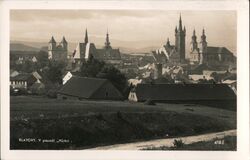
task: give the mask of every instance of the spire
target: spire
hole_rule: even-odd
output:
[[[61,42],[63,43],[67,43],[67,42],[64,36],[63,37]]]
[[[177,27],[176,25],[175,32],[176,34],[177,32]]]
[[[186,32],[186,29],[184,25],[184,32]]]
[[[179,24],[179,30],[182,30],[182,22],[181,15],[180,13]]]
[[[167,46],[170,46],[170,42],[168,37],[167,40]]]
[[[56,43],[56,42],[53,36],[52,36],[50,41],[48,42],[51,43]]]
[[[88,34],[87,29],[86,27],[85,34],[85,41],[84,41],[86,45],[88,42]]]
[[[105,47],[109,48],[107,47],[110,47],[109,35],[108,30],[107,28],[106,40],[105,45]]]
[[[194,44],[197,44],[197,39],[195,30],[194,28],[192,38],[192,42],[190,43]]]
[[[206,41],[205,29],[203,28],[202,32],[201,41],[207,42]]]

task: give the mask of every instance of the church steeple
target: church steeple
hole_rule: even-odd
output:
[[[68,44],[64,36],[63,37],[61,43],[61,44],[65,51],[66,49],[67,51]]]
[[[182,31],[182,22],[181,15],[180,13],[179,24],[179,30]]]
[[[197,39],[195,30],[194,28],[193,32],[191,44],[191,51],[195,51],[193,50],[198,49]]]
[[[87,29],[86,27],[85,35],[85,39],[84,43],[87,44],[88,42],[88,34]]]
[[[166,42],[167,47],[170,47],[170,42],[168,37],[167,40],[167,44]]]
[[[175,33],[177,33],[178,32],[177,27],[176,25],[175,29]]]
[[[185,42],[186,30],[185,25],[183,29],[183,27],[181,14],[180,13],[179,22],[178,29],[176,25],[175,32],[175,49],[178,55],[179,54],[180,56],[180,60],[181,64],[183,62],[185,62]]]
[[[203,64],[207,62],[207,53],[206,55],[207,51],[207,44],[206,40],[205,29],[203,28],[201,37],[200,48],[200,52],[202,55],[201,63],[203,63]]]
[[[110,47],[109,34],[107,29],[106,39],[105,43],[105,47],[108,48]]]
[[[206,40],[205,29],[203,27],[201,39],[202,42],[206,42]]]

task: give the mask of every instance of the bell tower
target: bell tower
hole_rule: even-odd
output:
[[[202,57],[201,62],[203,64],[207,62],[207,53],[206,55],[207,51],[207,44],[205,32],[204,27],[202,33],[201,37],[200,48],[200,52]]]
[[[175,31],[175,47],[176,51],[180,56],[180,60],[181,64],[183,62],[185,62],[185,40],[186,32],[185,25],[183,29],[182,24],[181,14],[179,20],[179,24],[178,29],[176,26]]]
[[[197,37],[196,36],[195,30],[194,28],[193,33],[191,44],[191,52],[193,52],[193,51],[198,49]]]
[[[48,59],[52,59],[54,51],[55,51],[56,47],[56,42],[53,36],[52,35],[50,42],[49,40],[48,49]]]

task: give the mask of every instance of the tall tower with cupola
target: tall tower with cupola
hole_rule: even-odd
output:
[[[203,64],[207,62],[207,53],[206,55],[207,51],[207,43],[206,39],[205,30],[203,29],[201,37],[200,47],[199,47],[200,49],[200,53],[202,58],[201,59],[201,63]]]

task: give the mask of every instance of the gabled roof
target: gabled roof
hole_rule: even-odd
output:
[[[31,77],[33,76],[35,78],[32,74],[28,73],[22,73],[18,74],[18,75],[14,77],[10,77],[10,80],[13,81],[26,81]]]
[[[236,99],[236,96],[234,92],[225,84],[138,84],[136,88],[135,87],[134,92],[136,92],[137,99],[140,101],[144,101],[149,99],[154,100],[162,101],[171,100],[221,100]]]
[[[118,49],[106,48],[102,48],[104,49],[97,49],[97,54],[95,55],[97,58],[104,59],[121,59],[120,50]]]
[[[100,88],[106,83],[109,81],[105,79],[92,78],[84,77],[80,77],[74,76],[57,92],[60,94],[68,95],[73,96],[84,98],[89,98]]]
[[[218,47],[208,46],[207,49],[207,53],[210,54],[226,54],[233,55],[233,53],[226,48],[224,47]]]

